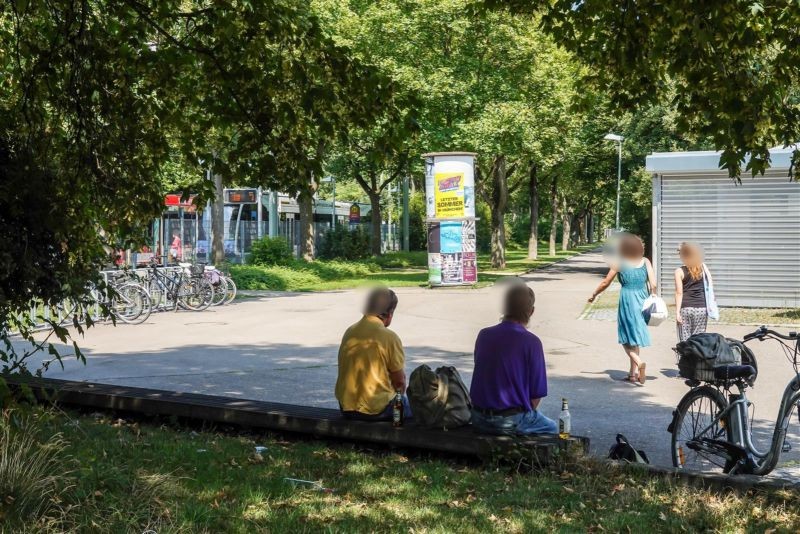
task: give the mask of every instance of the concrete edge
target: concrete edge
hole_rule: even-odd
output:
[[[776,478],[767,478],[755,475],[730,475],[715,473],[710,473],[644,464],[632,464],[622,461],[604,459],[600,460],[607,465],[635,471],[644,471],[649,475],[671,481],[677,481],[692,487],[721,492],[728,492],[745,493],[751,491],[765,491],[769,492],[786,491],[800,491],[800,483],[786,479]]]

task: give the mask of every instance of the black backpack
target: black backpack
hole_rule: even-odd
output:
[[[610,448],[609,454],[609,458],[615,460],[622,460],[630,463],[649,464],[649,460],[646,454],[643,450],[636,450],[630,444],[625,436],[621,434],[617,434],[616,439],[617,443]]]

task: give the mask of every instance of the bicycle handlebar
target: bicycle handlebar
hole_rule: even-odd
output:
[[[773,330],[766,328],[766,326],[760,326],[759,329],[751,333],[745,335],[743,339],[745,342],[750,340],[755,339],[763,340],[766,336],[773,336],[781,339],[790,341],[798,339],[798,332],[791,332],[787,335],[782,334]]]

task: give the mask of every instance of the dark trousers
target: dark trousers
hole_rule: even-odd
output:
[[[393,406],[394,400],[392,400],[380,414],[366,414],[356,411],[346,411],[342,410],[343,417],[350,420],[354,420],[370,422],[385,421],[391,421],[393,418]],[[412,417],[410,406],[407,398],[404,394],[402,397],[404,416],[406,420]]]

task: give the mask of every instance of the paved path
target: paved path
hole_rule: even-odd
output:
[[[336,354],[341,334],[348,325],[358,319],[364,292],[352,290],[311,294],[273,293],[236,302],[230,306],[201,313],[156,313],[144,325],[101,326],[91,329],[81,344],[88,359],[86,367],[69,360],[65,370],[53,369],[46,376],[333,407],[337,406],[331,394],[336,374]],[[652,330],[654,346],[642,352],[648,367],[648,385],[641,387],[620,381],[627,373],[627,359],[616,342],[615,322],[580,319],[587,297],[606,271],[600,255],[591,252],[524,276],[537,295],[536,311],[529,328],[542,338],[547,354],[550,394],[541,406],[545,413],[555,418],[563,395],[570,400],[574,433],[589,436],[595,453],[605,455],[617,432],[625,434],[639,448],[644,449],[657,464],[669,464],[669,435],[666,431],[674,407],[688,388],[676,376],[674,323],[664,324]],[[472,351],[478,330],[498,320],[502,285],[477,290],[404,288],[398,290],[400,302],[393,326],[407,347],[408,371],[422,363],[455,365],[469,384],[472,372]],[[772,428],[767,419],[775,416],[782,391],[794,372],[776,346],[767,343],[757,346],[761,373],[751,398],[756,404],[755,420],[760,429]],[[714,329],[729,336],[740,337],[753,327],[718,326]],[[795,451],[783,459],[797,459],[800,448],[795,420],[790,428]]]

